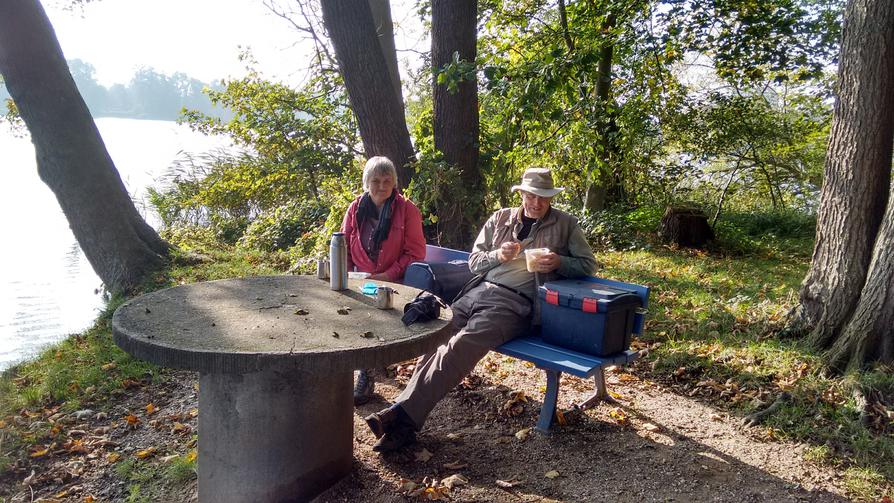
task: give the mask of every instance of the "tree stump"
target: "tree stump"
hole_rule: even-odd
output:
[[[664,243],[675,244],[682,247],[697,248],[703,247],[706,243],[714,238],[714,233],[708,222],[707,216],[701,210],[693,208],[668,207],[661,220],[658,232],[659,237]]]

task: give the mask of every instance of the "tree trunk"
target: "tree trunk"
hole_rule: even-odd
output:
[[[606,117],[607,126],[605,131],[599,132],[600,142],[602,146],[601,161],[596,179],[587,187],[585,199],[585,207],[588,212],[604,210],[610,194],[609,186],[613,183],[614,179],[612,172],[617,146],[613,136],[617,129],[614,112],[610,110],[610,105],[612,81],[612,68],[614,48],[613,42],[605,44],[601,49],[598,67],[598,76],[596,88],[597,101],[602,104],[602,110]],[[603,25],[604,32],[608,33],[615,27],[616,17],[610,13]]]
[[[828,359],[831,366],[838,370],[853,369],[862,367],[871,362],[878,361],[889,364],[894,362],[894,204],[889,204],[884,220],[875,243],[872,261],[869,267],[867,280],[861,291],[859,302],[850,320],[834,342],[829,352]]]
[[[471,79],[460,82],[454,92],[449,91],[447,85],[438,84],[437,71],[452,62],[454,53],[458,53],[460,60],[475,64],[477,36],[477,0],[432,0],[432,45],[431,52],[433,72],[433,132],[435,148],[442,153],[446,162],[459,168],[463,188],[466,192],[468,202],[481,200],[477,195],[482,190],[480,171],[477,164],[479,153],[479,121],[477,91],[477,80],[473,75]],[[455,207],[438,212],[440,217],[439,227],[445,231],[440,236],[446,246],[464,249],[469,245],[472,233],[471,224],[477,225],[482,209],[480,203],[471,206],[458,198],[450,198],[446,204]],[[444,215],[450,215],[450,219],[444,219]]]
[[[386,57],[383,53],[368,0],[322,0],[323,21],[333,44],[341,73],[346,86],[353,111],[356,117],[367,156],[383,155],[392,160],[397,168],[399,186],[405,188],[409,183],[415,157],[404,114],[404,109],[400,93],[395,91]]]
[[[7,0],[0,3],[0,72],[25,124],[29,129],[35,149],[39,176],[53,191],[85,256],[106,287],[114,291],[128,291],[139,285],[150,273],[162,265],[169,247],[140,216],[131,200],[69,71],[55,33],[43,8],[37,0]]]
[[[800,305],[788,328],[794,332],[812,331],[809,340],[816,348],[829,348],[853,314],[864,286],[876,236],[888,201],[894,130],[894,51],[894,3],[889,0],[851,0],[846,8],[839,71],[839,96],[835,108],[818,214],[816,241],[811,267],[800,289]]]
[[[399,73],[394,33],[389,0],[369,0],[373,20],[380,46],[388,68],[391,84],[394,88],[400,103],[403,104],[400,75]]]

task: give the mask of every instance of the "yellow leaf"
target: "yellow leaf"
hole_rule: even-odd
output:
[[[132,414],[128,414],[125,418],[127,422],[127,424],[131,426],[135,426],[140,423],[140,419]]]
[[[88,495],[84,497],[84,503],[94,503],[96,502],[96,498],[91,495]]]
[[[560,476],[559,472],[555,470],[550,470],[544,474],[545,477],[549,479],[554,479]]]
[[[189,462],[194,462],[197,458],[197,452],[196,450],[192,450],[187,454],[186,459]]]
[[[0,428],[6,428],[7,424],[5,420],[0,420]]]
[[[145,407],[147,414],[149,414],[150,415],[154,413],[158,410],[156,406],[152,403],[150,403]]]
[[[116,368],[117,367],[116,363],[113,362],[105,364],[100,367],[104,371],[108,371]]]
[[[515,436],[518,440],[523,441],[527,439],[530,433],[531,429],[530,426],[529,428],[525,428],[520,430],[515,433]]]
[[[151,456],[156,452],[156,448],[155,447],[151,447],[146,449],[138,451],[135,454],[136,457],[140,459],[145,459]]]
[[[120,454],[116,452],[111,452],[113,453],[109,453],[106,457],[107,462],[111,463],[115,463],[116,462],[120,459]]]
[[[31,453],[30,458],[35,458],[42,457],[48,454],[49,450],[50,449],[46,448]]]

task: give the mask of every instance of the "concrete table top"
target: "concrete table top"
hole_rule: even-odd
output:
[[[271,276],[213,281],[172,287],[135,298],[120,306],[113,316],[112,325],[115,342],[128,353],[159,365],[205,372],[239,373],[256,371],[278,364],[289,363],[310,372],[380,367],[417,356],[439,345],[450,335],[450,309],[442,310],[441,319],[405,326],[400,322],[404,304],[412,300],[420,291],[411,287],[378,281],[395,289],[394,309],[382,310],[375,307],[373,298],[359,293],[360,286],[370,280],[349,280],[349,289],[342,291],[331,291],[328,282],[309,276]]]
[[[395,288],[394,309],[377,310],[373,299],[358,291],[367,280],[349,280],[349,290],[331,291],[328,282],[309,276],[275,276],[222,280],[178,286],[137,297],[119,307],[112,318],[114,342],[134,356],[162,365],[199,371],[199,501],[217,503],[309,501],[352,471],[353,435],[352,370],[377,367],[408,359],[432,350],[455,334],[448,308],[438,320],[404,326],[400,320],[404,305],[420,292],[407,286],[374,281]]]

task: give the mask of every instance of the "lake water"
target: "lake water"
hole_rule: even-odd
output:
[[[53,194],[37,175],[34,150],[29,138],[15,138],[5,130],[0,130],[0,160],[4,167],[4,181],[0,186],[0,231],[2,238],[0,249],[0,370],[37,353],[42,347],[90,327],[103,305],[102,296],[97,293],[101,284],[79,247]],[[157,225],[158,219],[147,206],[146,191],[170,166],[173,161],[187,153],[198,154],[230,145],[225,139],[205,136],[173,122],[109,118],[99,118],[96,122],[111,156],[128,190],[140,211],[151,224]]]

